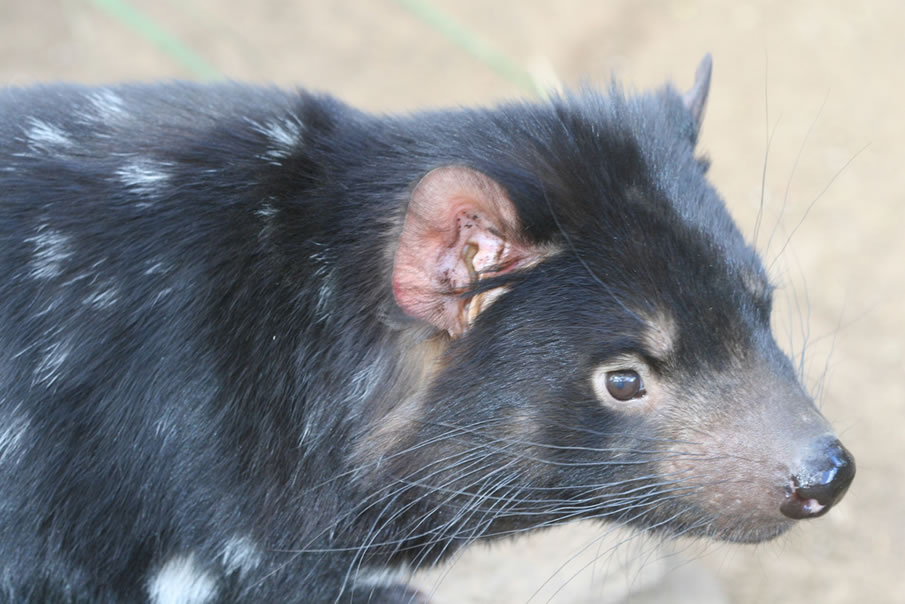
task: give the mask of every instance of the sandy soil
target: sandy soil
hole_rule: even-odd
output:
[[[773,132],[765,181],[765,211],[759,244],[781,286],[777,334],[797,355],[807,334],[806,367],[815,391],[826,373],[821,399],[825,414],[836,423],[858,462],[858,476],[845,502],[823,519],[808,522],[779,541],[755,547],[680,543],[664,549],[641,539],[607,536],[601,526],[574,525],[515,542],[470,550],[451,567],[418,577],[440,602],[613,602],[628,597],[630,602],[905,602],[905,322],[901,308],[905,291],[905,116],[904,111],[905,5],[898,1],[850,2],[585,1],[520,1],[437,0],[434,4],[541,78],[604,82],[614,73],[640,89],[670,78],[686,86],[702,53],[712,51],[716,64],[702,147],[713,159],[712,176],[746,233],[752,233],[758,209],[767,134]],[[216,69],[236,79],[295,84],[330,91],[367,109],[402,110],[431,105],[489,102],[526,93],[461,50],[397,2],[186,0],[134,0],[134,4],[183,40]],[[103,2],[0,0],[0,84],[62,79],[92,82],[193,76],[186,68],[97,7]]]

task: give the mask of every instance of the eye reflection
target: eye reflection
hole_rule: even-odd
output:
[[[610,395],[617,400],[622,401],[627,401],[641,396],[645,394],[644,386],[641,377],[636,371],[630,370],[620,370],[608,372],[606,376],[606,388]]]

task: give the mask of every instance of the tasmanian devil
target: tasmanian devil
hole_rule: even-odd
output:
[[[694,152],[711,76],[708,56],[684,96],[669,86],[646,95],[581,90],[538,102],[397,116],[370,116],[323,95],[225,83],[91,86],[52,85],[0,91],[0,600],[11,602],[391,602],[422,598],[414,589],[387,579],[395,568],[417,569],[437,562],[465,544],[579,518],[598,518],[660,533],[755,543],[779,535],[799,519],[820,516],[840,499],[854,477],[854,461],[809,398],[770,333],[771,285],[756,251],[744,239],[706,178],[707,162]]]

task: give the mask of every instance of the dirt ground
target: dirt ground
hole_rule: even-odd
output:
[[[681,0],[664,1],[434,0],[432,4],[544,82],[605,82],[613,73],[639,89],[671,79],[686,87],[702,54],[714,53],[714,78],[701,146],[713,158],[712,177],[746,234],[753,233],[761,196],[766,139],[772,133],[764,192],[765,208],[758,243],[780,287],[776,328],[779,340],[799,355],[806,335],[809,384],[815,392],[825,374],[820,404],[858,460],[858,476],[845,501],[824,518],[806,523],[778,541],[754,547],[682,542],[664,548],[645,540],[609,535],[600,525],[574,525],[510,543],[471,549],[451,566],[418,576],[418,581],[445,603],[562,602],[734,602],[905,603],[905,290],[905,116],[902,99],[905,92],[905,5],[899,0],[869,2],[769,1],[755,3]],[[462,50],[399,0],[350,1],[131,0],[135,6],[217,70],[233,78],[328,90],[368,110],[398,111],[433,105],[484,103],[530,93]],[[195,77],[188,67],[162,49],[168,40],[148,41],[110,12],[123,3],[110,0],[0,0],[0,84],[62,79],[90,82]]]

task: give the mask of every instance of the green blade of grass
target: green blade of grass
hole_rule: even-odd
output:
[[[90,0],[95,6],[135,32],[158,48],[189,71],[196,77],[204,80],[219,79],[224,78],[221,73],[198,54],[159,24],[126,1],[122,0]]]

